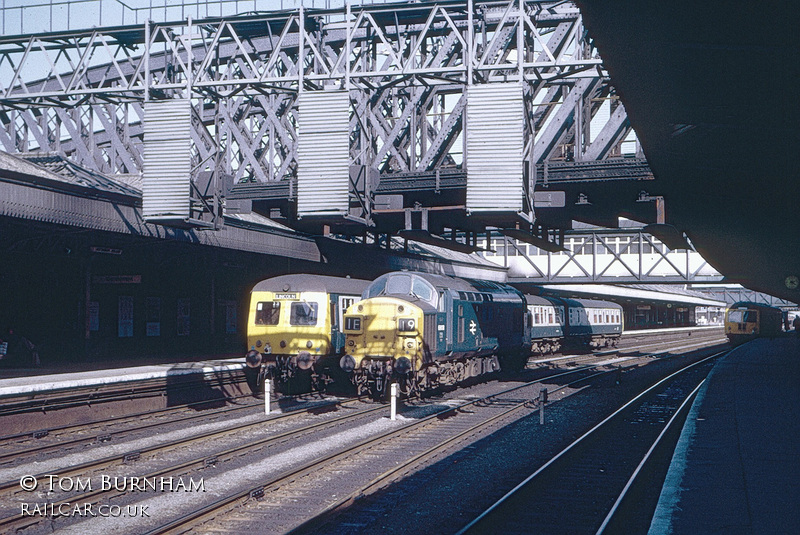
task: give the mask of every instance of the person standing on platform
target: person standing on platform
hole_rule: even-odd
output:
[[[14,328],[9,328],[6,335],[4,336],[4,340],[7,344],[7,350],[6,359],[13,365],[24,365],[29,362],[33,367],[40,367],[40,360],[37,348],[29,339],[15,332]]]
[[[800,337],[800,315],[795,315],[795,316],[792,323],[795,333],[796,336]]]

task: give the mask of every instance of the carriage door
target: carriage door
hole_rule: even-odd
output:
[[[448,291],[440,291],[437,318],[437,336],[440,340],[439,347],[443,349],[445,353],[453,351],[453,306],[452,299]],[[439,336],[439,333],[443,333],[443,336]]]
[[[331,320],[331,337],[332,349],[335,353],[339,353],[343,349],[345,341],[345,336],[343,332],[343,328],[344,320],[343,316],[345,312],[358,298],[351,296],[340,295],[338,298],[335,314],[332,315]]]

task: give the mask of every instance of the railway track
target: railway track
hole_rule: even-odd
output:
[[[242,459],[258,451],[260,456],[269,454],[275,456],[282,455],[281,451],[304,440],[321,441],[320,434],[340,427],[352,427],[354,423],[368,415],[388,411],[384,405],[369,404],[353,413],[302,426],[256,440],[250,439],[244,444],[187,460],[178,464],[171,463],[163,468],[137,475],[142,480],[151,480],[188,474],[202,476],[204,470],[222,465],[233,459]],[[150,448],[142,448],[137,451],[114,455],[63,469],[49,470],[47,474],[36,474],[37,479],[53,477],[65,480],[82,477],[88,480],[113,467],[120,467],[126,462],[128,471],[135,461],[147,457],[169,457],[168,452],[190,448],[191,444],[216,440],[226,435],[253,430],[289,416],[288,414],[264,421],[258,421],[239,426],[216,430],[200,435],[195,435],[167,443],[161,443]],[[125,490],[113,489],[109,492],[103,491],[100,485],[95,484],[91,492],[70,495],[62,499],[52,498],[53,504],[70,503],[101,503],[126,494]],[[6,530],[28,528],[41,522],[41,518],[17,514],[0,521],[0,529]],[[28,497],[20,488],[20,479],[13,478],[0,485],[0,493],[10,494],[19,499]],[[441,411],[452,413],[455,409],[435,403],[421,410],[435,412],[428,420],[445,418]],[[566,372],[573,375],[591,373],[589,367]],[[371,439],[370,444],[379,444],[386,437]],[[242,496],[250,496],[258,492],[248,488]],[[242,499],[241,492],[228,500],[235,502]],[[271,453],[279,445],[283,445],[283,450]],[[475,405],[477,401],[469,401],[464,406]],[[358,400],[350,400],[343,403],[358,403]],[[293,472],[286,477],[297,477]],[[127,493],[129,498],[136,493]],[[312,409],[319,412],[321,408]],[[316,464],[316,458],[311,466]]]
[[[352,495],[327,517],[322,515],[292,531],[293,535],[310,534],[379,532],[390,534],[444,532],[453,533],[482,511],[472,509],[473,503],[484,504],[483,492],[489,495],[507,479],[510,489],[520,480],[519,467],[534,463],[539,451],[548,449],[546,436],[563,427],[552,422],[551,412],[571,415],[587,396],[551,396],[546,409],[548,425],[541,426],[535,414],[503,425],[501,429],[484,438],[466,439],[460,450],[433,454],[434,459],[416,466],[417,458],[409,459],[410,467],[398,466],[376,480],[375,484],[365,487]],[[553,514],[556,520],[553,525],[540,524],[535,521],[512,526],[490,519],[485,533],[591,533],[572,520],[570,507],[576,498],[568,492],[572,485],[570,481],[565,485],[567,492],[554,499],[521,499],[522,509],[544,509]],[[651,516],[645,506],[642,517],[641,498],[647,492],[656,491],[649,497],[655,506],[663,475],[649,479],[649,465],[640,469],[646,489],[641,489],[638,483],[632,483],[628,493],[637,497],[632,501],[623,501],[614,520],[623,519],[611,533],[646,533]],[[613,446],[612,455],[627,449],[627,442],[624,437]],[[671,445],[667,444],[665,458],[665,466],[669,464]],[[602,391],[620,389],[619,385],[607,385]],[[600,448],[599,457],[609,456],[609,450]],[[642,529],[632,529],[634,517]],[[566,403],[571,406],[558,411],[557,407]],[[677,437],[681,425],[673,425]],[[655,487],[649,481],[657,481]],[[625,382],[633,381],[626,377]]]
[[[472,400],[451,400],[452,406],[439,409],[432,414],[408,418],[400,428],[392,428],[292,469],[257,487],[227,497],[148,532],[154,534],[186,532],[189,527],[197,527],[201,532],[242,533],[256,529],[261,533],[283,533],[289,530],[303,530],[345,507],[358,497],[377,490],[433,459],[461,446],[477,434],[486,433],[535,410],[540,386],[545,382],[577,375],[583,375],[558,387],[564,397],[577,390],[577,384],[610,371],[594,372],[588,367],[560,373]],[[324,482],[346,473],[346,484],[340,486],[351,491],[318,512],[311,512],[315,520],[297,527],[298,518],[303,518],[292,504],[297,501],[317,507],[331,500]],[[267,513],[271,523],[265,527],[261,521]],[[369,466],[365,466],[365,458],[371,459]],[[214,519],[209,525],[202,524],[209,519]]]
[[[251,395],[230,397],[226,402],[238,404],[217,409],[197,410],[207,402],[197,402],[155,411],[149,411],[119,418],[106,418],[82,424],[65,425],[57,428],[43,429],[0,437],[0,465],[43,454],[54,450],[67,451],[75,448],[120,441],[130,435],[140,434],[149,430],[179,425],[188,425],[193,422],[204,423],[251,413],[264,413],[264,402]],[[291,405],[298,398],[307,403],[314,401],[303,396],[286,396],[279,399],[284,403],[284,410],[291,409]],[[330,401],[331,406],[339,401]]]
[[[645,390],[561,451],[459,531],[458,535],[489,533],[524,533],[533,526],[542,533],[646,533],[658,494],[651,491],[644,474],[648,474],[663,438],[671,434],[675,441],[691,402],[703,383],[712,363],[723,353],[719,353],[683,368]],[[663,448],[660,455],[671,455],[671,448]],[[649,500],[650,507],[642,503]]]
[[[181,477],[185,476],[199,478],[216,476],[221,468],[225,473],[248,468],[237,468],[233,460],[247,460],[254,455],[260,458],[279,458],[298,448],[298,444],[323,444],[338,429],[345,433],[354,426],[368,427],[376,423],[373,415],[367,424],[356,424],[359,416],[354,414],[331,418],[325,421],[284,430],[274,429],[269,436],[250,441],[245,445],[222,448],[224,437],[257,432],[278,422],[277,418],[232,427],[226,430],[218,429],[191,437],[111,456],[75,466],[68,470],[48,469],[48,475],[66,478],[92,478],[115,468],[115,472],[129,476],[133,470],[138,478]],[[416,427],[416,422],[429,418],[429,423],[420,425],[434,427],[441,422],[457,424],[463,427],[466,420],[465,415],[471,411],[477,414],[495,411],[494,415],[476,417],[475,429],[449,429],[440,437],[433,436],[423,439],[418,437],[402,438],[388,435],[362,446],[361,453],[342,453],[338,462],[353,463],[353,459],[377,457],[406,460],[409,456],[419,461],[420,466],[444,455],[449,451],[460,448],[481,433],[490,433],[525,415],[537,410],[538,390],[500,401],[496,392],[491,395],[495,402],[469,400],[464,407],[453,407],[454,401],[440,400],[429,400],[425,402],[412,402],[403,413],[405,418],[414,421],[412,426],[406,421],[403,427]],[[245,503],[244,508],[237,506],[235,516],[239,517],[248,509],[260,503],[259,496],[274,500],[281,494],[275,490],[290,487],[286,481],[313,481],[315,477],[340,477],[320,468],[316,463],[324,455],[317,455],[307,467],[308,473],[296,473],[296,462],[292,463],[294,469],[285,471],[283,484],[278,479],[229,494],[224,498],[228,502],[221,506],[223,510],[234,504]],[[374,487],[380,489],[419,468],[411,464],[393,462],[394,467],[390,470],[381,470],[365,480],[362,473],[358,478],[362,487],[339,494],[349,496],[342,501],[324,501],[314,496],[307,501],[327,504],[317,512],[327,517],[326,507],[332,507],[334,512],[348,507],[359,496],[373,492]],[[46,496],[49,503],[108,503],[111,499],[116,503],[140,503],[142,495],[125,488],[113,489],[109,492],[65,493]],[[30,518],[18,513],[0,521],[0,530],[27,528],[25,533],[36,533],[54,519]],[[162,462],[160,467],[152,469],[145,467],[147,459],[169,459],[173,452],[196,449],[196,444],[213,442],[217,449],[212,453],[207,452],[179,462]],[[19,478],[10,478],[0,488],[0,492],[15,494],[14,500],[28,499],[32,496],[19,493]],[[550,385],[557,390],[551,393],[551,401],[566,393],[570,394],[576,390],[575,384],[562,383]],[[278,508],[286,512],[291,519],[285,526],[291,529],[311,517],[291,513],[291,508],[285,505]],[[174,526],[157,525],[147,528],[159,532],[167,532],[177,526],[183,531],[192,519],[178,519]],[[456,396],[479,396],[481,391],[492,387],[486,383],[455,392]],[[207,511],[199,513],[198,518],[222,518],[217,505],[206,504]],[[625,365],[631,366],[652,360],[652,354],[625,357]],[[551,374],[514,389],[531,388],[548,381],[558,381],[555,375]],[[348,472],[359,475],[363,463],[356,462],[348,467],[333,469],[335,473]],[[361,418],[388,410],[385,406],[371,405],[360,414]],[[423,447],[426,443],[429,448],[436,447],[441,448],[440,452],[420,450],[418,455],[407,455],[412,447]],[[591,374],[591,368],[597,364],[588,364],[569,371],[570,374]],[[300,484],[308,489],[327,488],[323,482]],[[388,420],[380,418],[376,427],[387,426],[386,433],[395,432],[389,428],[396,424],[385,424]],[[55,523],[60,528],[73,529],[66,519]],[[405,444],[391,453],[391,446],[385,443]],[[607,355],[594,355],[596,360],[608,362]],[[320,406],[312,411],[321,412],[332,409]],[[440,409],[445,412],[438,414],[426,414]],[[76,525],[74,533],[83,533]],[[357,399],[345,403],[358,403]],[[618,368],[612,373],[620,374]],[[618,367],[624,364],[611,365]]]

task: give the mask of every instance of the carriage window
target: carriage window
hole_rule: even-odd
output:
[[[346,312],[349,307],[355,302],[355,298],[343,297],[341,300],[340,305],[342,312]]]
[[[256,325],[277,325],[279,321],[280,311],[280,302],[259,302],[256,309],[255,322]]]
[[[290,325],[315,325],[317,321],[317,317],[318,303],[295,302],[291,304]]]

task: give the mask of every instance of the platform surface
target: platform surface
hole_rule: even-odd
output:
[[[691,534],[757,535],[800,534],[800,339],[791,334],[780,338],[755,340],[738,347],[717,364],[696,398],[684,427],[665,482],[648,535]]]
[[[213,374],[240,370],[244,365],[244,358],[227,355],[216,355],[202,358],[196,361],[173,363],[168,362],[160,363],[156,362],[132,366],[125,366],[118,362],[61,364],[57,366],[45,366],[38,368],[7,368],[0,370],[0,397],[38,393],[55,390],[139,381],[198,373]]]

